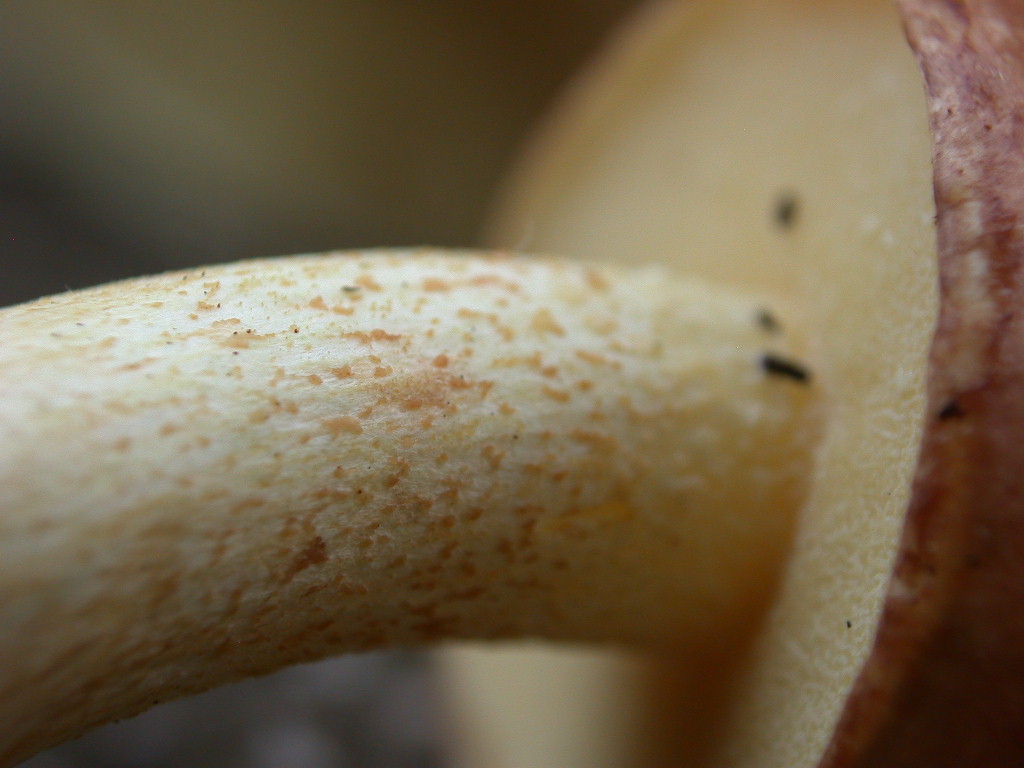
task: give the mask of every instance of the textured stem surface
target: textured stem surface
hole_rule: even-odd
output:
[[[524,637],[704,648],[744,629],[763,605],[784,554],[808,469],[814,430],[813,386],[793,344],[764,300],[673,277],[655,269],[611,270],[561,262],[423,253],[363,254],[257,261],[120,283],[15,307],[0,312],[0,764],[18,759],[86,728],[216,684],[333,653],[466,637]]]

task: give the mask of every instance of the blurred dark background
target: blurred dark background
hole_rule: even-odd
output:
[[[131,275],[248,257],[370,246],[419,244],[473,246],[499,179],[543,110],[636,0],[173,0],[1,0],[0,5],[0,306]],[[439,766],[446,762],[443,703],[422,655],[404,653],[332,660],[174,703],[40,756],[25,765],[37,768],[155,768],[181,766],[284,768]]]
[[[251,0],[174,0],[3,0],[0,12],[0,305],[132,274],[253,256],[396,244],[472,245],[496,183],[539,114],[627,8],[638,0]]]

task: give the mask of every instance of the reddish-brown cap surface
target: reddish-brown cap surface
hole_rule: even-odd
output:
[[[1024,287],[1024,124],[1024,3],[1001,0],[901,0],[907,34],[925,74],[933,136],[942,310],[930,361],[928,414],[918,474],[901,547],[874,650],[859,676],[822,767],[835,768],[878,766],[1024,766],[1024,411]]]

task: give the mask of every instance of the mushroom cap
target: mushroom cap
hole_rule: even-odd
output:
[[[696,746],[716,766],[776,766],[827,765],[1013,765],[1024,759],[1024,625],[1017,610],[1024,601],[1019,563],[1024,552],[1020,436],[1024,413],[1019,391],[1024,337],[1018,327],[1020,216],[1024,209],[1019,119],[1024,93],[1024,8],[1019,3],[904,0],[897,9],[885,2],[731,1],[659,4],[624,33],[547,125],[506,188],[491,240],[616,262],[623,253],[785,296],[818,334],[816,363],[829,404],[828,425],[783,586],[747,657],[721,661],[735,666],[735,690],[719,729]],[[697,700],[702,689],[674,693]]]
[[[934,180],[937,211],[940,313],[928,366],[928,407],[921,453],[900,547],[875,643],[850,696],[823,766],[942,765],[1018,765],[1024,757],[1024,622],[1020,617],[1024,588],[1020,565],[1024,556],[1024,503],[1020,436],[1024,433],[1024,327],[1020,313],[1024,160],[1019,119],[1024,100],[1024,5],[1007,2],[946,3],[906,0],[900,3],[909,39],[925,74],[934,147]]]

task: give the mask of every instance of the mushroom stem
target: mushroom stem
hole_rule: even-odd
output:
[[[560,262],[418,252],[254,261],[119,283],[8,308],[0,315],[0,764],[9,764],[82,730],[230,680],[335,653],[456,638],[524,637],[703,650],[748,628],[771,594],[810,469],[816,412],[799,345],[761,299],[649,269],[617,270]]]

